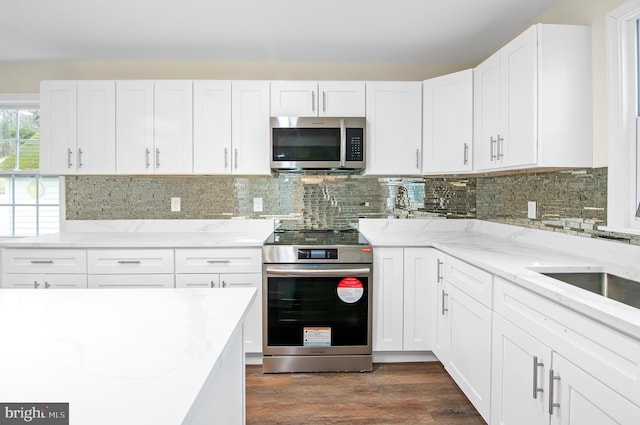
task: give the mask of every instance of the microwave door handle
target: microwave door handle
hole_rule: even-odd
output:
[[[346,131],[345,120],[341,118],[340,122],[340,126],[341,130],[340,135],[341,138],[340,143],[340,166],[345,168],[346,164]]]

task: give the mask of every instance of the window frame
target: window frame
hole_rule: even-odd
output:
[[[630,0],[608,13],[606,20],[607,76],[608,108],[608,191],[607,225],[599,229],[624,233],[640,234],[640,218],[634,217],[640,201],[640,183],[638,170],[640,166],[638,147],[638,135],[640,131],[638,83],[638,74],[639,70],[637,37],[638,33],[637,22],[640,17],[640,0]]]
[[[24,109],[29,108],[40,109],[40,99],[39,94],[0,94],[0,108],[7,109],[15,108],[18,109]],[[12,191],[15,191],[15,178],[34,176],[39,180],[41,178],[56,177],[54,176],[44,176],[37,170],[0,170],[0,178],[8,178],[12,180]],[[64,199],[64,186],[63,179],[58,176],[59,184],[59,189],[58,206],[60,218],[58,222],[58,228],[60,229],[62,224],[61,222],[64,211],[63,205]],[[37,218],[33,236],[37,236],[41,234],[40,217],[40,206],[57,206],[54,204],[49,204],[41,205],[37,199],[35,205]],[[29,236],[15,235],[15,216],[12,225],[13,235],[0,235],[0,238],[20,238]],[[11,204],[14,209],[21,206],[30,206],[32,205],[15,204],[15,198]]]

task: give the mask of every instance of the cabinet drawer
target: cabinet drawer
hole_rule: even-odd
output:
[[[176,273],[260,273],[262,260],[260,248],[249,249],[245,248],[230,248],[226,249],[177,249],[175,253],[176,257]]]
[[[88,287],[96,289],[121,288],[175,288],[174,274],[145,274],[125,275],[109,274],[107,275],[88,275]]]
[[[489,308],[492,309],[492,288],[493,276],[489,273],[475,267],[452,257],[448,256],[446,258],[445,273],[446,281]]]
[[[605,384],[609,386],[640,406],[640,342],[625,336],[586,317],[504,279],[495,278],[494,311],[561,354]]]
[[[87,255],[88,271],[89,274],[135,274],[158,273],[174,273],[173,250],[167,249],[149,250],[123,249],[121,250],[89,250]]]
[[[6,249],[3,253],[3,273],[77,273],[81,274],[87,272],[87,256],[85,250],[55,249]]]

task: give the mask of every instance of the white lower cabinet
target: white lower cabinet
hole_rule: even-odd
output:
[[[434,353],[483,418],[488,421],[490,416],[491,376],[491,349],[492,315],[491,308],[476,298],[479,288],[485,288],[478,293],[491,292],[492,276],[486,272],[449,256],[437,253],[432,259],[431,264],[435,263],[435,307],[435,319],[433,337]]]
[[[70,289],[87,288],[87,278],[86,274],[5,274],[3,277],[3,288],[34,289]]]
[[[373,351],[427,351],[431,349],[431,303],[433,291],[429,288],[430,282],[427,277],[428,258],[431,248],[375,248],[374,253],[374,288]]]
[[[215,248],[209,249],[185,248],[175,250],[176,288],[220,288],[251,287],[258,288],[255,300],[249,311],[244,324],[244,347],[246,353],[262,353],[262,265],[261,248]]]
[[[86,251],[77,249],[5,249],[2,254],[2,287],[7,288],[42,289],[87,288],[86,261]]]
[[[492,397],[491,424],[510,425],[636,425],[640,416],[640,344],[591,320],[502,279],[496,279],[495,308],[493,324]]]
[[[87,251],[88,288],[175,288],[174,273],[174,257],[172,249],[98,249]]]

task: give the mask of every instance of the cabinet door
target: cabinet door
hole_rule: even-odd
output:
[[[551,349],[499,315],[494,313],[493,320],[493,340],[491,406],[491,424],[504,425],[540,425],[548,423],[548,377],[547,373],[551,365]]]
[[[428,263],[430,281],[431,279],[434,292],[434,299],[432,349],[437,358],[446,366],[449,362],[450,342],[450,320],[448,295],[444,273],[445,273],[445,263],[446,255],[436,250],[433,250]]]
[[[175,288],[175,279],[173,274],[133,274],[129,275],[125,274],[119,275],[120,274],[90,275],[88,277],[88,287],[94,289],[132,289],[155,288]]]
[[[280,116],[285,116],[308,117],[318,116],[318,84],[314,81],[271,81],[271,102],[270,115],[275,117]]]
[[[491,349],[492,315],[491,310],[455,287],[448,284],[447,288],[449,301],[450,329],[450,352],[449,361],[446,369],[483,418],[488,422],[490,410],[491,369]]]
[[[354,81],[325,81],[319,82],[318,86],[319,106],[318,104],[319,116],[334,117],[365,117],[365,83]]]
[[[476,170],[490,169],[497,167],[497,138],[501,130],[500,115],[500,92],[501,88],[500,79],[500,53],[497,52],[475,68],[474,73],[474,166]]]
[[[233,174],[261,175],[270,175],[270,158],[269,153],[270,147],[269,98],[269,81],[233,81],[232,86],[232,144],[233,150],[231,160]]]
[[[620,395],[607,386],[603,384],[588,373],[554,351],[553,358],[554,391],[553,399],[549,399],[549,403],[559,404],[553,408],[550,425],[636,425],[640,417],[640,407]]]
[[[374,251],[374,301],[375,305],[373,309],[373,351],[401,351],[403,347],[403,306],[404,302],[403,291],[404,268],[403,253],[403,248],[379,248]]]
[[[80,289],[88,287],[88,280],[86,274],[53,274],[49,275],[44,275],[44,288],[49,289]]]
[[[40,150],[40,172],[43,174],[62,175],[75,173],[77,168],[77,81],[43,81],[40,85],[40,127],[41,131]]]
[[[473,71],[472,69],[428,80],[423,83],[423,174],[454,173],[472,171],[473,121]]]
[[[154,81],[134,81],[116,81],[116,169],[118,174],[150,174],[154,172],[155,157],[154,146]]]
[[[262,275],[259,273],[241,273],[237,274],[220,274],[220,284],[222,288],[252,287],[257,288],[256,296],[244,322],[244,345],[245,353],[251,352],[258,353],[262,352]]]
[[[537,101],[538,97],[537,50],[537,26],[532,26],[527,30],[505,46],[500,52],[501,98],[501,123],[500,140],[498,144],[498,159],[502,161],[503,166],[516,166],[537,163]]]
[[[155,174],[189,174],[193,172],[193,94],[192,81],[168,80],[155,81],[154,108]]]
[[[176,288],[218,288],[220,285],[220,274],[175,274],[175,284]]]
[[[366,115],[367,119],[366,140],[367,145],[366,168],[366,173],[372,175],[421,175],[422,117],[422,82],[366,82]]]
[[[43,287],[44,274],[3,274],[2,279],[2,288],[25,289],[38,289]]]
[[[425,351],[432,350],[432,323],[434,316],[436,290],[434,286],[435,282],[430,277],[429,261],[431,260],[431,248],[404,248],[404,314],[403,351]]]
[[[3,288],[28,289],[72,289],[87,288],[87,274],[5,274],[3,277]]]
[[[78,174],[115,174],[116,168],[116,116],[116,95],[115,81],[78,81],[78,98],[77,102],[78,112],[78,137],[76,161]]]
[[[230,174],[231,168],[231,81],[194,81],[193,86],[194,94],[193,127],[194,131],[193,140],[193,146],[194,174]]]

